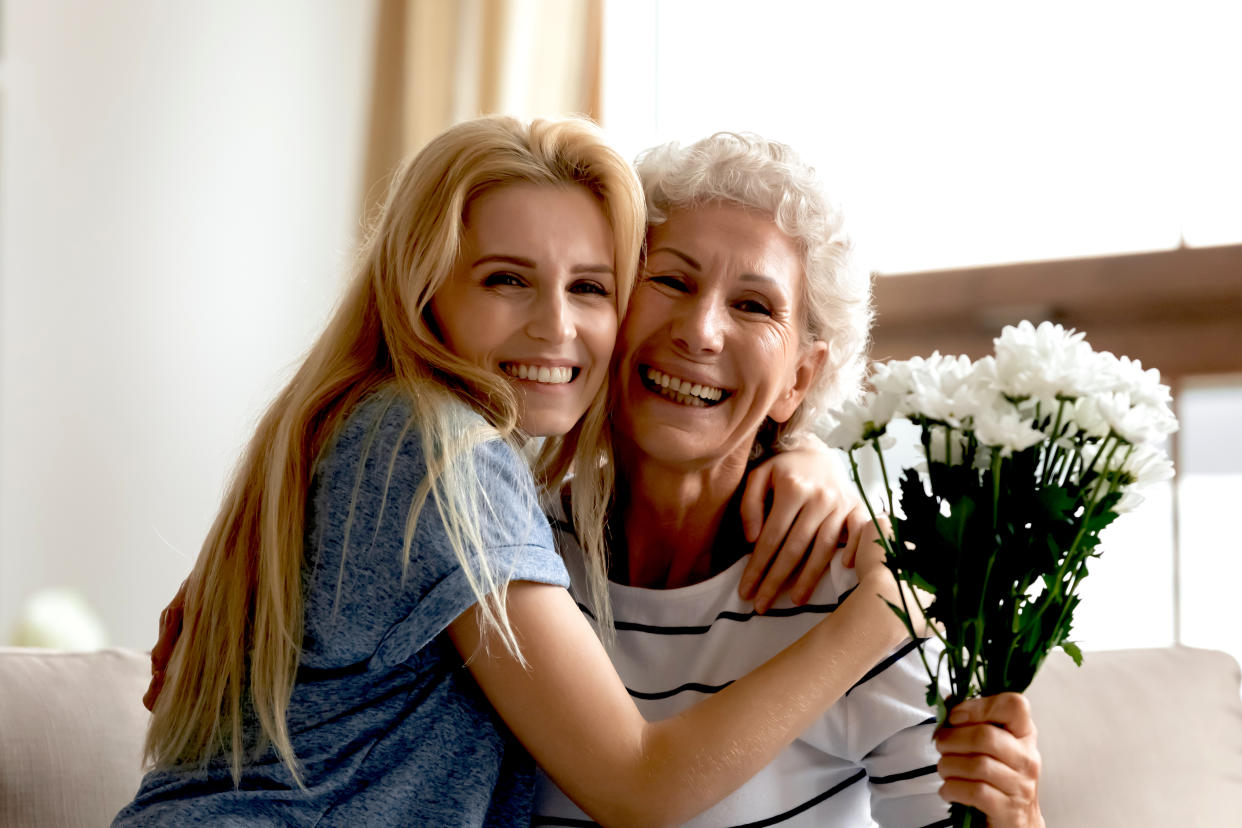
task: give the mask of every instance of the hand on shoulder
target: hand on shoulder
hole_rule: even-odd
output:
[[[791,446],[759,464],[747,477],[740,505],[743,527],[747,540],[754,544],[751,557],[739,584],[739,593],[743,599],[753,599],[757,612],[766,613],[778,596],[787,592],[794,604],[806,604],[837,554],[853,549],[864,514],[851,482],[835,452],[814,436],[804,435]]]

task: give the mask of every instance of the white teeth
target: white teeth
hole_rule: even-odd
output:
[[[559,366],[553,367],[529,365],[513,363],[505,363],[500,367],[508,374],[515,377],[540,383],[553,384],[563,384],[571,382],[573,378],[573,368],[566,366]]]
[[[698,404],[704,401],[716,401],[721,399],[723,395],[723,389],[696,383],[670,376],[652,368],[645,368],[645,378],[654,385],[667,390],[670,394],[665,395],[683,404]]]

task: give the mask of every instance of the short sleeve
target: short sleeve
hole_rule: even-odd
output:
[[[370,660],[372,667],[390,667],[410,660],[478,599],[451,543],[435,497],[427,497],[416,520],[406,556],[407,521],[427,472],[421,434],[407,402],[392,392],[371,398],[352,413],[318,465],[313,487],[308,545],[314,550],[307,602],[307,636],[314,645],[310,657],[328,669]],[[553,546],[550,528],[540,510],[531,473],[514,448],[497,438],[476,444],[470,457],[478,479],[478,544],[466,553],[477,574],[480,557],[498,581],[527,580],[567,587],[569,577]],[[461,414],[482,424],[483,420],[471,412]]]
[[[497,582],[528,581],[568,587],[569,577],[562,559],[555,551],[549,524],[539,508],[531,476],[525,464],[510,447],[500,440],[493,440],[478,446],[474,458],[485,498],[480,504],[483,552]],[[424,523],[434,537],[423,538],[422,526],[416,536],[422,551],[429,543],[436,551],[437,569],[447,573],[428,590],[410,614],[392,627],[376,652],[379,665],[389,666],[406,661],[477,601],[466,573],[453,554],[438,515]]]

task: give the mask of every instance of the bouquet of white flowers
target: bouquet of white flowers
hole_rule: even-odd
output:
[[[924,658],[929,678],[928,701],[944,720],[949,708],[968,697],[1026,690],[1050,650],[1059,645],[1080,665],[1082,654],[1069,638],[1079,586],[1098,550],[1100,530],[1142,500],[1135,489],[1173,475],[1163,444],[1178,425],[1170,407],[1171,395],[1155,370],[1143,370],[1139,362],[1090,349],[1083,335],[1046,322],[1036,327],[1025,321],[995,338],[995,355],[977,360],[939,355],[874,365],[871,394],[841,410],[828,442],[848,452],[855,480],[874,521],[878,512],[858,477],[859,452],[873,449],[878,459],[893,532],[883,539],[888,565],[898,579],[917,588],[894,609],[915,636],[911,613],[921,612],[944,647],[934,662]],[[902,471],[894,493],[883,450],[893,447],[888,425],[896,419],[908,420],[919,434],[923,453],[916,466]],[[955,825],[971,825],[971,809],[954,806]]]

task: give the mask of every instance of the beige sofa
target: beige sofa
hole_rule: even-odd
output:
[[[1089,653],[1081,670],[1060,654],[1051,659],[1029,692],[1039,727],[1044,767],[1041,800],[1049,828],[1225,828],[1242,825],[1242,702],[1239,666],[1229,655],[1214,651],[1177,647]],[[0,647],[0,825],[6,828],[104,826],[133,793],[140,779],[140,750],[147,713],[139,702],[147,682],[147,655],[122,649],[80,654]]]

